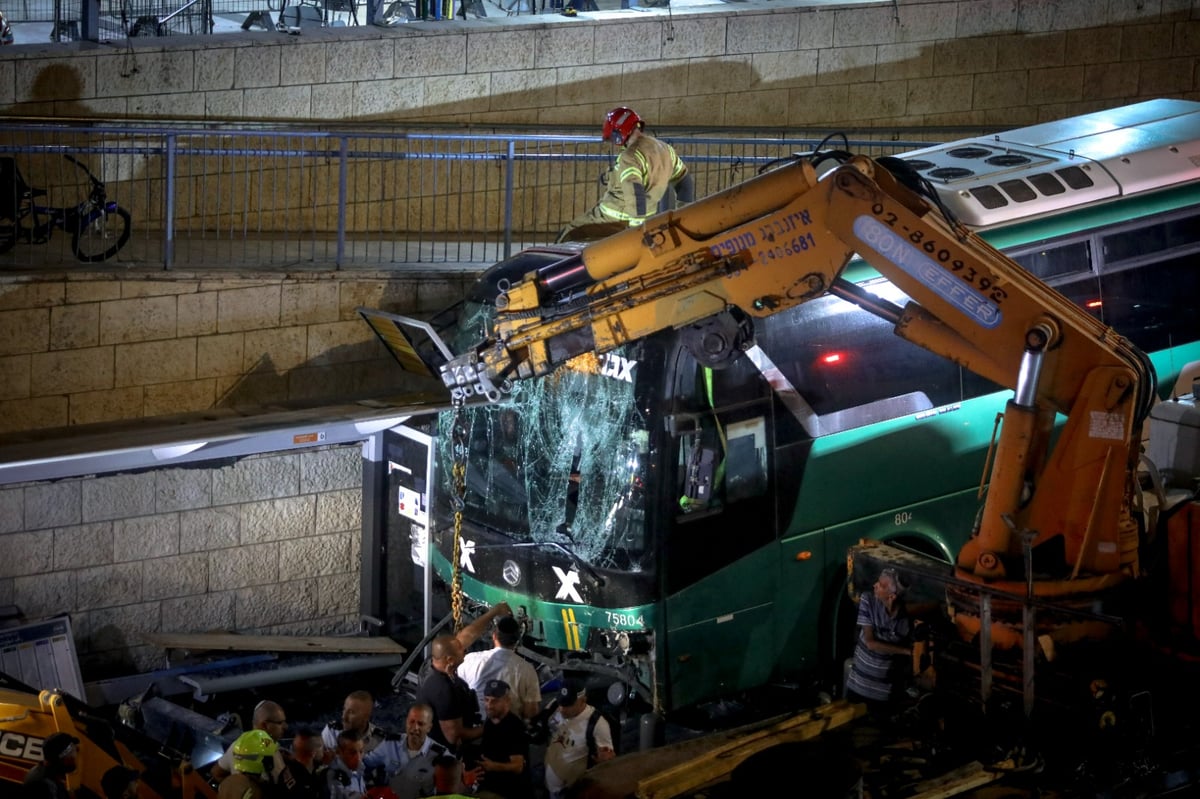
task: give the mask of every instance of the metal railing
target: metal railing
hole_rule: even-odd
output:
[[[14,156],[27,184],[48,190],[47,205],[70,206],[86,196],[87,180],[63,155],[83,160],[108,186],[108,197],[131,211],[134,231],[129,244],[113,260],[120,263],[221,266],[246,268],[379,266],[402,263],[490,263],[528,244],[551,242],[565,223],[596,203],[603,189],[599,182],[613,161],[613,149],[593,136],[527,133],[477,133],[445,130],[369,131],[85,125],[13,123],[0,132],[0,155]],[[816,147],[825,136],[763,136],[659,131],[658,136],[674,144],[695,178],[698,197],[743,181],[769,162]],[[0,268],[66,266],[75,263],[66,235],[39,245],[21,243],[0,258]],[[894,133],[868,132],[850,137],[850,150],[876,156],[918,148],[924,143]],[[944,141],[964,133],[924,132],[926,141]]]

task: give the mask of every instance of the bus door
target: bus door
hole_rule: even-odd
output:
[[[672,505],[667,535],[665,565],[668,678],[671,705],[677,707],[767,682],[774,668],[777,632],[774,612],[778,571],[774,549],[776,522],[772,498],[770,398],[762,397],[721,406],[720,380],[737,377],[735,366],[718,372],[698,369],[705,399],[668,419],[673,444],[672,477],[666,483]]]

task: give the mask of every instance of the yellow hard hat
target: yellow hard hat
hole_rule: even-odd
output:
[[[277,751],[278,746],[268,733],[262,730],[252,730],[244,733],[235,740],[232,750],[234,771],[250,774],[260,775],[264,773],[264,758],[273,757]]]

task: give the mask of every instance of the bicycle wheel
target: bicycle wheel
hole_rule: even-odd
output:
[[[72,250],[79,260],[87,262],[100,262],[112,257],[128,242],[131,232],[131,215],[125,208],[116,206],[114,211],[105,211],[92,220],[81,220],[79,228],[73,231]]]

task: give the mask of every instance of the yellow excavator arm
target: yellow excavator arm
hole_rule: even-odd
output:
[[[476,393],[497,400],[506,381],[542,375],[580,354],[603,352],[662,330],[698,324],[738,309],[744,317],[767,317],[830,292],[890,320],[900,336],[1014,390],[995,451],[988,495],[977,531],[957,559],[962,575],[990,581],[1020,580],[1023,536],[1048,557],[1054,578],[1039,584],[1042,595],[1096,590],[1136,572],[1136,532],[1128,508],[1141,424],[1152,402],[1153,368],[1138,349],[943,213],[880,163],[857,155],[819,178],[809,161],[800,159],[679,210],[654,216],[643,225],[587,246],[578,254],[502,289],[490,338],[442,367],[442,378],[459,399]],[[855,252],[914,300],[899,309],[839,277]],[[1067,418],[1053,448],[1051,435],[1057,413]]]
[[[110,770],[120,767],[141,775],[137,783],[139,799],[215,799],[217,792],[185,761],[171,761],[171,772],[156,768],[152,770],[115,734],[113,726],[106,721],[83,710],[86,706],[56,690],[29,691],[0,686],[0,797],[8,797],[16,793],[26,774],[43,760],[42,745],[51,734],[62,732],[77,738],[76,769],[65,776],[66,787],[73,795],[102,797],[105,776]]]

